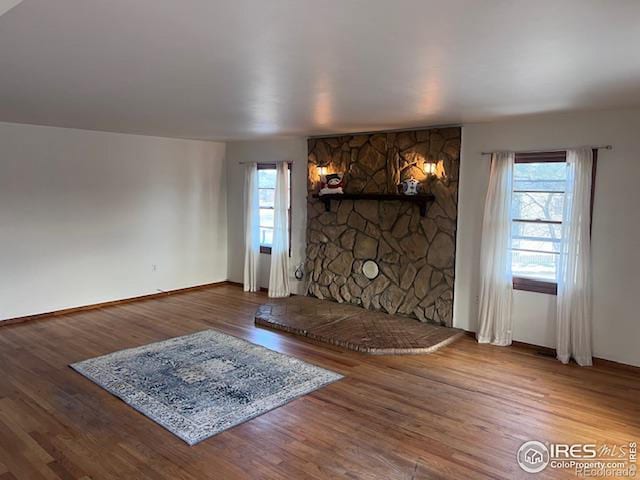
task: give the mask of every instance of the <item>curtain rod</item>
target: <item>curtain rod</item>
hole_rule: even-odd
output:
[[[292,161],[290,160],[278,160],[274,161],[257,162],[245,161],[241,161],[237,163],[241,165],[255,163],[272,164],[285,163],[292,163]]]
[[[613,146],[609,144],[607,145],[589,145],[574,147],[569,147],[549,149],[535,150],[518,151],[514,153],[535,153],[556,152],[565,151],[570,149],[579,148],[587,148],[599,150],[601,149],[612,150]],[[496,152],[481,152],[481,155],[491,155]]]

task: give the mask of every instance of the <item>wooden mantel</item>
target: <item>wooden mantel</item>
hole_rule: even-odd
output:
[[[368,193],[346,193],[342,194],[333,194],[323,195],[313,194],[313,198],[319,198],[325,205],[326,212],[331,210],[331,200],[341,201],[342,200],[365,200],[388,201],[402,201],[417,204],[420,210],[420,214],[423,218],[426,215],[428,203],[433,201],[435,197],[431,194],[406,195],[400,194]]]

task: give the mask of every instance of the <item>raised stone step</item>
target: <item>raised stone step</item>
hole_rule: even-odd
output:
[[[304,296],[294,296],[284,299],[271,299],[269,303],[260,306],[255,316],[255,325],[283,331],[325,343],[368,354],[421,354],[430,353],[454,341],[464,334],[462,330],[418,321],[411,318],[368,310],[355,306]]]

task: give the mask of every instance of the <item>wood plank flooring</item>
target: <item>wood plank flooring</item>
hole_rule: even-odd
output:
[[[514,454],[524,440],[621,443],[640,439],[640,377],[637,369],[566,366],[525,349],[479,346],[468,336],[434,353],[415,356],[369,356],[311,343],[296,337],[255,327],[252,320],[257,307],[266,300],[265,294],[246,294],[233,285],[208,289],[0,328],[0,480],[19,479],[225,479],[441,479],[532,478],[517,467]],[[345,374],[346,378],[192,447],[191,447],[68,367],[71,362],[200,330],[213,328]],[[535,478],[574,478],[570,472],[546,469]]]

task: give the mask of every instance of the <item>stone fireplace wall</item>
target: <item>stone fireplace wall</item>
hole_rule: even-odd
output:
[[[354,135],[308,139],[308,205],[307,244],[305,268],[307,274],[309,295],[360,305],[364,308],[396,313],[451,326],[452,318],[461,129],[456,127],[413,131]],[[330,172],[345,172],[345,191],[351,193],[397,193],[397,184],[412,176],[421,182],[422,191],[435,195],[435,201],[429,204],[426,216],[421,218],[417,204],[398,201],[344,200],[331,202],[331,211],[326,213],[324,203],[311,196],[319,191],[319,166],[326,166]],[[362,274],[362,265],[367,258],[375,260],[380,270],[378,277],[371,281]],[[427,178],[422,168],[424,161],[437,162],[437,175]]]

